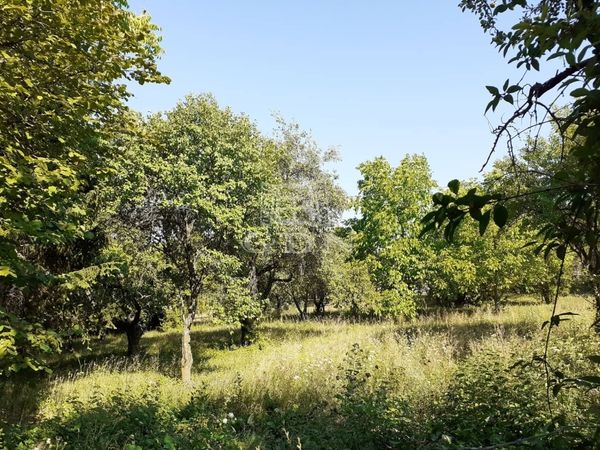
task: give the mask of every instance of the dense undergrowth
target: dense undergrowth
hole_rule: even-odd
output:
[[[532,358],[542,353],[545,333],[540,326],[549,315],[550,307],[520,299],[498,314],[481,310],[433,314],[408,323],[351,323],[338,319],[298,322],[289,320],[263,323],[259,343],[242,349],[232,345],[236,338],[224,327],[198,326],[193,337],[196,366],[193,391],[185,388],[177,378],[179,341],[178,332],[152,332],[143,338],[143,356],[132,360],[123,356],[124,343],[117,336],[93,344],[93,351],[65,352],[52,376],[8,379],[1,387],[2,446],[9,449],[274,449],[355,449],[480,447],[515,441],[529,448],[586,448],[594,430],[596,393],[579,389],[563,390],[548,403],[544,368]],[[549,355],[554,369],[566,376],[600,373],[588,356],[597,354],[598,341],[589,328],[593,317],[584,298],[561,299],[561,311],[574,311],[582,315],[554,330]]]

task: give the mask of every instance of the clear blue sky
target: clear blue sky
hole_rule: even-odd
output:
[[[382,154],[394,165],[407,153],[424,153],[429,160],[435,179],[443,185],[453,178],[475,177],[492,143],[489,121],[482,114],[489,97],[484,85],[500,85],[507,77],[508,67],[479,26],[477,18],[460,10],[456,0],[398,1],[387,0],[371,1],[323,0],[302,1],[260,0],[251,1],[133,0],[130,6],[135,11],[147,10],[162,30],[164,54],[158,67],[173,80],[169,86],[134,86],[131,106],[144,113],[169,109],[187,93],[213,93],[220,104],[249,115],[263,131],[270,132],[275,126],[270,114],[277,112],[310,130],[321,147],[337,146],[343,159],[336,166],[341,185],[351,194],[355,194],[359,174],[355,167],[363,161]],[[497,124],[498,116],[490,118]]]

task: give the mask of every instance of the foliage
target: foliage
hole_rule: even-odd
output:
[[[427,247],[419,237],[420,228],[419,220],[429,208],[430,191],[434,187],[427,161],[424,156],[412,155],[404,158],[395,169],[382,157],[358,166],[363,178],[359,183],[359,194],[356,207],[361,216],[351,221],[352,233],[350,237],[355,258],[366,261],[371,272],[374,282],[381,291],[396,291],[382,294],[388,307],[383,310],[396,310],[406,306],[405,315],[413,315],[415,308],[408,292],[418,293],[423,284],[423,276],[429,254]],[[402,299],[405,303],[398,303],[396,307],[391,307],[395,299]]]
[[[61,348],[61,342],[57,334],[44,328],[39,324],[31,324],[11,314],[0,310],[0,376],[6,376],[26,368],[36,371],[43,370],[49,371],[44,362],[44,358],[49,354],[60,352]]]
[[[147,235],[152,237],[174,269],[170,271],[171,280],[179,289],[182,302],[184,351],[182,362],[182,376],[189,382],[191,378],[191,353],[189,349],[189,332],[196,313],[200,296],[209,293],[225,280],[237,274],[242,268],[239,253],[243,251],[242,243],[247,234],[255,231],[252,213],[260,202],[262,192],[266,192],[271,176],[270,162],[273,147],[260,136],[248,117],[235,115],[228,109],[221,109],[211,96],[190,96],[165,115],[155,115],[147,122],[149,149],[154,157],[144,169],[148,187],[143,201],[132,206],[137,211],[134,215],[142,218],[141,224]],[[239,314],[229,307],[228,312]]]
[[[38,270],[23,250],[24,245],[60,243],[74,236],[81,236],[86,229],[82,227],[86,212],[83,195],[103,172],[106,158],[111,158],[110,148],[99,141],[114,132],[125,106],[123,102],[129,95],[122,80],[127,79],[141,83],[168,81],[156,69],[155,61],[160,52],[156,28],[145,15],[137,16],[126,10],[120,2],[105,1],[98,5],[84,2],[61,2],[49,0],[42,2],[4,2],[1,8],[0,62],[2,66],[0,107],[1,147],[0,169],[3,181],[0,200],[2,267],[0,272],[7,281],[21,285],[35,282],[35,274]]]
[[[110,139],[128,128],[125,100],[129,97],[125,80],[141,83],[169,81],[157,71],[156,61],[160,53],[156,26],[151,23],[147,15],[138,16],[127,10],[125,2],[103,1],[94,3],[46,0],[39,2],[4,1],[0,7],[0,230],[0,305],[21,318],[36,322],[43,318],[35,314],[43,310],[46,317],[52,316],[45,306],[62,304],[64,297],[57,289],[85,285],[105,269],[79,264],[85,260],[69,259],[85,247],[85,240],[93,240],[89,199],[98,183],[109,174],[110,160],[116,154]]]
[[[555,250],[561,259],[570,248],[581,258],[591,277],[597,305],[600,315],[600,290],[597,282],[600,271],[598,239],[600,223],[598,218],[600,142],[598,121],[600,76],[600,46],[598,2],[592,1],[531,2],[524,0],[505,1],[497,5],[486,0],[464,0],[460,4],[463,9],[473,11],[479,16],[482,28],[492,36],[492,41],[504,56],[513,55],[509,61],[524,70],[524,79],[516,84],[506,80],[502,88],[486,86],[493,98],[487,108],[495,109],[502,100],[515,105],[515,111],[495,130],[496,138],[490,156],[502,139],[506,139],[514,173],[526,186],[522,192],[513,195],[491,194],[478,195],[474,190],[458,196],[458,181],[452,180],[449,185],[454,195],[435,194],[434,201],[440,207],[426,218],[428,230],[445,225],[446,236],[451,239],[454,231],[462,219],[468,214],[478,221],[483,232],[492,216],[500,227],[507,222],[508,209],[502,204],[521,197],[533,198],[532,205],[551,204],[558,214],[540,227],[543,242],[539,249]],[[555,149],[544,154],[551,158],[539,159],[538,138],[548,127],[550,123],[559,137],[553,139]],[[535,82],[528,79],[534,71],[539,71],[544,58],[547,66],[555,59],[563,64],[553,77]],[[522,164],[513,148],[524,138],[527,143],[527,154],[538,155],[531,158],[525,157]],[[565,94],[570,95],[567,107],[558,112],[556,102]],[[510,30],[501,29],[504,17],[517,18]],[[520,121],[528,117],[532,118],[529,125],[523,125]]]
[[[442,239],[435,241],[435,256],[428,275],[429,284],[428,291],[430,298],[458,304],[492,302],[496,308],[503,304],[509,295],[518,292],[536,293],[543,294],[551,281],[556,278],[558,268],[554,265],[554,272],[549,266],[553,259],[546,260],[540,256],[536,256],[526,247],[529,241],[527,232],[520,223],[514,223],[501,229],[495,226],[485,236],[479,236],[475,222],[467,218],[461,225],[450,244]]]

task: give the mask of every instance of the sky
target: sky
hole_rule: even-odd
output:
[[[159,69],[173,80],[170,85],[132,86],[131,107],[143,113],[168,110],[187,94],[212,93],[221,105],[251,116],[261,131],[270,134],[275,126],[272,114],[277,113],[309,130],[321,148],[337,147],[342,160],[335,164],[341,186],[351,195],[356,194],[360,174],[356,168],[361,162],[383,155],[395,166],[407,152],[424,154],[429,161],[434,178],[442,185],[454,178],[464,179],[476,177],[493,141],[491,125],[498,125],[500,114],[484,116],[483,112],[490,97],[484,85],[501,85],[509,75],[517,76],[493,47],[473,14],[461,11],[456,0],[399,1],[309,0],[302,1],[262,0],[130,0],[130,8],[136,12],[147,11],[161,30],[164,53],[159,62]]]

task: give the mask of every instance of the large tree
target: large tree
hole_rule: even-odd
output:
[[[72,245],[73,241],[89,238],[88,201],[99,179],[105,176],[115,149],[110,143],[113,135],[127,128],[125,101],[129,95],[125,84],[128,80],[139,83],[168,81],[157,70],[156,61],[160,51],[157,29],[146,15],[136,15],[129,11],[125,1],[100,0],[96,2],[47,0],[26,2],[7,0],[0,5],[0,308],[8,308],[22,317],[33,320],[26,312],[37,310],[35,303],[49,286],[63,284],[63,270],[86,268],[56,264],[52,254]]]
[[[147,124],[149,149],[154,154],[146,170],[149,181],[144,203],[138,207],[147,211],[146,227],[175,269],[170,274],[175,285],[180,291],[183,323],[181,372],[184,383],[190,383],[193,358],[191,347],[191,330],[201,297],[218,290],[224,285],[236,286],[231,279],[239,274],[241,267],[239,252],[246,236],[253,231],[256,224],[249,213],[255,209],[257,200],[268,188],[272,172],[273,147],[258,132],[255,126],[246,116],[234,114],[231,110],[220,108],[211,96],[189,96],[168,113],[152,117]]]
[[[367,262],[375,283],[381,291],[388,291],[390,313],[402,312],[408,315],[414,314],[415,308],[414,295],[422,286],[429,250],[419,236],[421,230],[420,219],[430,207],[430,194],[434,184],[426,158],[420,155],[406,155],[397,167],[393,167],[383,157],[363,163],[359,167],[363,178],[359,182],[359,194],[355,204],[359,217],[351,221],[354,258]],[[394,298],[398,299],[398,304],[394,305]]]

